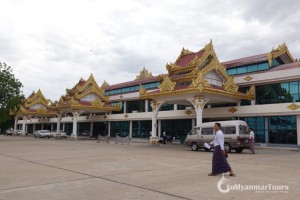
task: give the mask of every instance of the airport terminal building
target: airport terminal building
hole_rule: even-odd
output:
[[[291,54],[285,44],[280,45],[269,52],[224,62],[220,62],[211,41],[196,53],[183,48],[177,60],[166,65],[167,73],[155,77],[144,67],[134,80],[118,84],[110,85],[104,81],[100,86],[92,75],[86,80],[82,78],[57,101],[51,101],[45,97],[40,90],[34,92],[27,98],[18,111],[13,111],[15,118],[15,130],[32,133],[36,130],[46,129],[51,130],[61,130],[75,138],[79,136],[87,136],[108,135],[114,138],[116,134],[128,135],[133,139],[144,139],[149,138],[150,134],[154,137],[160,136],[163,132],[177,139],[183,139],[192,128],[204,122],[234,120],[238,119],[246,121],[254,130],[256,138],[256,143],[269,146],[300,146],[300,63]]]

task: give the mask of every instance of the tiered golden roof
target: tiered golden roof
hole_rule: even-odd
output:
[[[48,99],[47,100],[43,94],[42,94],[41,90],[39,90],[36,92],[32,91],[34,92],[26,99],[25,99],[24,103],[21,105],[19,110],[16,109],[11,112],[11,114],[21,115],[38,116],[53,116],[57,114],[58,113],[54,110],[53,110],[51,106],[52,102]]]
[[[77,84],[71,89],[66,89],[66,94],[62,96],[61,97],[59,101],[54,103],[54,107],[58,110],[63,109],[69,109],[67,108],[74,109],[93,110],[98,111],[109,111],[120,110],[120,105],[113,106],[109,105],[108,100],[109,102],[109,97],[105,96],[104,93],[105,91],[104,86],[105,88],[107,84],[105,81],[100,88],[92,74],[91,74],[87,81],[81,78]],[[97,98],[91,101],[85,100],[83,100],[83,98],[90,94],[93,94],[97,96]]]
[[[225,66],[220,63],[216,54],[211,40],[204,48],[197,52],[193,52],[183,48],[180,54],[175,63],[168,63],[166,66],[168,73],[167,75],[162,75],[158,77],[158,81],[160,82],[159,89],[156,91],[148,93],[145,89],[141,87],[140,92],[140,98],[145,99],[151,99],[164,96],[183,94],[193,94],[197,95],[201,93],[214,94],[242,99],[246,99],[250,100],[254,99],[255,94],[252,92],[254,87],[253,85],[250,90],[245,94],[238,91],[238,86],[234,83],[234,79],[232,76],[228,76]],[[204,76],[210,72],[215,72],[222,82],[221,85],[216,86],[208,83],[208,79]]]

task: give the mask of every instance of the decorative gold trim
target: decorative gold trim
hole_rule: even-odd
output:
[[[106,102],[101,102],[100,99],[97,99],[91,102],[92,106],[97,107],[103,107],[105,103]]]
[[[232,113],[233,113],[237,111],[237,109],[233,107],[231,107],[231,108],[227,110]]]
[[[142,87],[142,86],[140,83],[140,87],[139,91],[140,95],[147,95],[148,94],[146,89]]]
[[[101,88],[103,88],[109,86],[109,84],[104,80],[101,86]]]
[[[197,76],[195,80],[194,78],[192,81],[192,83],[189,87],[197,89],[200,91],[201,91],[205,88],[210,87],[210,86],[207,81],[204,77],[201,71],[199,71]]]
[[[238,90],[238,86],[234,83],[234,79],[231,75],[227,80],[223,85],[224,85],[224,89],[229,92],[234,92],[235,94]]]
[[[269,63],[269,66],[272,67],[272,60],[276,58],[281,56],[282,55],[287,54],[289,58],[290,58],[292,62],[295,62],[295,60],[289,51],[287,45],[284,43],[280,45],[276,48],[275,49],[273,48],[271,52],[267,54],[267,58]]]
[[[186,109],[185,114],[189,115],[193,112],[191,110],[187,110]]]
[[[177,82],[172,82],[168,76],[163,76],[162,78],[163,80],[158,87],[161,93],[162,92],[173,91],[175,87],[176,83]]]
[[[176,60],[175,63],[177,63],[180,59],[181,61],[182,57],[184,57],[186,55],[194,53],[195,52],[189,51],[191,50],[186,49],[183,47],[180,54]]]
[[[254,96],[250,96],[243,93],[238,92],[234,93],[226,91],[220,89],[212,88],[204,88],[201,93],[205,94],[212,94],[229,97],[248,100],[252,100],[256,97]],[[199,90],[194,88],[186,88],[188,89],[166,92],[154,93],[140,96],[141,99],[154,99],[158,97],[163,97],[179,95],[190,94],[199,94]]]
[[[251,96],[255,96],[256,95],[255,92],[256,94],[255,85],[251,85],[250,89],[246,92],[246,95]]]
[[[286,107],[294,111],[298,109],[299,107],[300,109],[300,106],[294,103],[291,104]]]
[[[140,72],[140,74],[136,76],[135,80],[141,80],[146,78],[153,77],[152,73],[147,70],[146,69],[144,66],[143,68]]]
[[[253,77],[248,75],[248,77],[247,75],[244,79],[245,81],[249,81],[253,79]]]

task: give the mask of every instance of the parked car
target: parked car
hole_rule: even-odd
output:
[[[40,136],[40,130],[38,130],[33,133],[34,138],[36,138]]]
[[[60,132],[60,137],[63,138],[67,138],[67,134],[64,132]],[[55,136],[59,133],[56,131],[52,131],[54,132],[51,132],[52,137],[57,137]]]
[[[221,123],[221,129],[224,134],[224,145],[225,149],[229,154],[234,149],[237,153],[241,153],[244,149],[248,149],[250,145],[248,141],[249,135],[248,126],[245,121],[237,120],[227,121],[218,122]],[[204,147],[204,142],[209,143],[214,140],[215,134],[213,128],[215,122],[211,122],[207,123],[203,123],[200,127],[194,127],[191,131],[186,138],[185,143],[188,147],[189,145],[193,151],[198,151],[198,149],[204,149],[207,151],[211,150]]]
[[[39,137],[42,138],[46,138],[44,137],[51,138],[51,132],[48,130],[41,130],[39,133]]]
[[[14,132],[15,131],[11,128],[12,129],[7,129],[4,134],[4,135],[8,136],[12,136]]]

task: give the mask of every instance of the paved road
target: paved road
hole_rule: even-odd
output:
[[[246,151],[241,154],[233,153],[229,154],[229,161],[237,176],[233,177],[225,176],[228,181],[220,188],[225,189],[228,184],[231,189],[228,193],[221,193],[216,187],[222,176],[208,177],[211,167],[211,161],[212,153],[203,151],[193,152],[186,147],[179,145],[169,145],[153,146],[143,143],[132,143],[128,145],[97,143],[93,141],[77,141],[46,139],[36,139],[29,137],[16,137],[0,136],[0,200],[87,200],[126,199],[130,200],[153,199],[170,199],[174,200],[187,199],[256,199],[270,198],[275,199],[299,199],[300,193],[300,153],[288,150],[258,149],[256,155],[251,155]],[[288,186],[288,192],[269,191],[235,191],[231,188],[236,184],[240,184],[240,186],[255,185],[263,186],[267,184]]]

